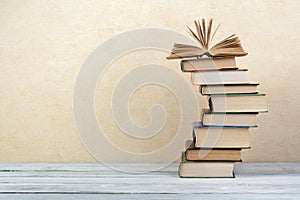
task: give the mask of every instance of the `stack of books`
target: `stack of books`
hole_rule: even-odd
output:
[[[179,173],[180,177],[234,177],[234,162],[241,162],[241,153],[242,149],[250,148],[250,139],[249,128],[257,127],[256,122],[256,118],[259,113],[267,111],[265,99],[265,94],[258,93],[258,82],[249,82],[247,79],[248,70],[244,68],[240,69],[236,63],[236,56],[243,56],[247,54],[242,48],[238,38],[232,39],[232,35],[209,49],[208,44],[211,39],[210,34],[212,23],[211,19],[207,28],[205,24],[205,20],[202,20],[202,25],[199,21],[195,21],[198,36],[190,29],[191,34],[200,44],[202,48],[187,45],[175,44],[168,59],[181,58],[181,71],[191,73],[191,78],[192,84],[199,86],[199,93],[208,97],[209,109],[203,109],[200,115],[200,121],[193,124],[193,141],[183,154],[179,169]],[[199,55],[195,58],[190,58],[196,55]],[[214,46],[223,47],[218,49]]]

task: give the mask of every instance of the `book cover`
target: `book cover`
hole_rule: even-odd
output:
[[[191,161],[187,161],[185,157],[185,153],[183,153],[182,156],[182,161],[179,166],[179,170],[178,170],[180,178],[234,178],[234,162],[203,162]]]
[[[206,85],[225,84],[231,84],[238,83],[247,82],[247,76],[248,70],[246,69],[239,69],[235,70],[214,70],[210,71],[194,72],[191,73],[191,78],[192,84],[199,86]]]
[[[210,95],[209,102],[209,106],[211,111],[214,112],[219,112],[244,113],[248,113],[267,112],[267,108],[265,98],[265,94],[257,93],[255,94],[218,94]]]
[[[199,71],[216,70],[236,69],[238,69],[236,65],[235,57],[204,57],[206,58],[191,59],[187,59],[181,60],[180,64],[182,72],[195,72]]]
[[[206,95],[225,94],[253,94],[258,93],[257,85],[258,87],[259,83],[253,83],[245,82],[243,83],[237,83],[213,84],[207,85],[209,84],[204,84],[199,87],[199,91],[201,94],[202,95]]]
[[[239,126],[203,126],[202,123],[195,123],[193,130],[193,136],[195,143],[195,147],[200,148],[229,148],[227,149],[239,148],[241,149],[250,147],[250,138],[249,127],[247,126],[243,127]]]

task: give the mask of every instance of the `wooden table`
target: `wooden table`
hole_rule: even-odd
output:
[[[300,199],[300,163],[237,163],[235,166],[236,178],[208,178],[204,179],[192,178],[179,178],[177,173],[178,163],[174,163],[167,167],[153,172],[133,174],[135,173],[129,173],[119,172],[106,167],[99,163],[0,163],[0,199],[6,200],[15,199],[64,199],[69,200],[86,199],[90,200],[97,199],[166,199],[235,199]],[[137,171],[151,167],[160,166],[161,163],[109,163],[110,166],[127,168],[131,171]]]

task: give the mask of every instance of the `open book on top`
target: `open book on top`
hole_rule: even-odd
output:
[[[200,47],[186,44],[181,44],[175,43],[171,52],[167,59],[189,58],[190,57],[201,57],[205,55],[209,57],[225,57],[229,56],[231,57],[240,56],[244,56],[248,54],[245,52],[238,37],[234,34],[233,34],[216,44],[211,47],[209,47],[217,31],[220,26],[220,23],[212,34],[213,19],[210,19],[207,25],[205,19],[202,19],[201,24],[199,20],[195,20],[194,23],[197,31],[194,31],[188,27],[188,31],[191,36],[199,43]]]

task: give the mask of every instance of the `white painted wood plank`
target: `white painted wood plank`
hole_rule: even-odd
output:
[[[65,193],[79,191],[85,193],[95,192],[100,193],[178,193],[179,190],[182,193],[238,193],[242,192],[269,193],[299,193],[298,189],[300,188],[299,177],[291,176],[289,179],[284,176],[277,177],[271,176],[257,178],[253,177],[230,179],[190,179],[170,178],[163,177],[159,178],[109,178],[104,179],[100,178],[86,179],[71,179],[57,178],[51,179],[47,178],[43,179],[39,178],[24,179],[4,180],[0,185],[0,192],[27,192],[31,193],[38,192],[67,192]]]
[[[158,169],[154,171],[177,171],[179,163],[117,163],[106,163],[96,162],[94,163],[0,163],[0,171],[36,171],[34,170],[43,171],[55,170],[60,171],[108,171],[121,169],[126,171],[133,172],[149,171],[152,169]]]
[[[258,195],[269,195],[271,199],[273,194],[277,197],[295,197],[299,195],[300,181],[300,163],[237,163],[235,167],[236,175],[235,179],[228,178],[210,179],[180,179],[177,174],[178,162],[172,165],[159,171],[139,174],[125,173],[118,172],[103,166],[98,163],[32,163],[0,163],[0,195],[10,195],[11,199],[16,197],[12,194],[20,193],[24,194],[24,197],[35,198],[35,196],[25,196],[29,195],[81,194],[92,195],[104,195],[110,193],[110,195],[127,194],[147,194],[162,195],[167,194],[172,195],[177,194],[183,198],[186,195],[196,194],[203,195],[212,194],[212,198],[222,194],[241,195],[248,194],[249,198]],[[135,169],[139,170],[143,167],[154,165],[159,166],[159,163],[111,163],[115,167],[122,165],[129,170]],[[162,196],[156,199],[163,199],[167,196]]]
[[[0,194],[0,199],[11,200],[21,200],[19,199],[28,200],[57,200],[61,199],[66,200],[91,200],[108,199],[129,200],[127,199],[134,200],[142,200],[146,199],[151,200],[180,200],[185,199],[194,200],[205,199],[210,200],[215,200],[219,199],[224,200],[230,200],[234,199],[245,200],[252,200],[254,199],[259,200],[263,199],[264,200],[284,200],[288,199],[293,200],[300,200],[300,195],[298,194],[266,194],[262,195],[254,194],[187,194],[189,195],[183,194],[5,194],[7,195]]]
[[[59,171],[110,171],[114,168],[118,169],[118,167],[128,168],[128,172],[129,171],[136,168],[137,172],[143,168],[153,168],[153,166],[160,167],[158,166],[166,165],[166,167],[157,171],[177,171],[178,163],[171,163],[173,164],[165,163],[164,164],[158,163],[107,163],[104,166],[103,163],[95,163],[0,163],[0,171],[50,171],[54,170]],[[272,162],[268,163],[236,163],[235,166],[236,172],[241,171],[245,172],[253,170],[256,172],[291,172],[289,171],[296,172],[300,172],[300,164],[296,162]],[[107,167],[111,166],[112,168]]]
[[[227,194],[225,193],[236,194],[250,193],[257,194],[270,194],[274,193],[281,194],[299,194],[299,185],[295,186],[291,185],[284,186],[279,184],[277,184],[270,186],[260,185],[254,186],[251,184],[222,185],[210,185],[210,184],[203,186],[181,185],[171,184],[156,184],[156,186],[151,186],[149,185],[139,186],[143,183],[137,184],[131,184],[129,181],[127,186],[121,185],[108,184],[94,185],[86,185],[60,184],[50,185],[52,184],[44,185],[31,184],[21,185],[4,185],[6,186],[1,185],[3,188],[0,193],[2,194],[9,193],[49,193],[47,194],[56,193],[63,193],[68,194],[72,193],[93,194],[103,194],[107,193],[118,194],[122,193],[133,194],[131,193],[140,194],[155,194],[157,193],[162,194],[164,193],[175,194],[179,193],[184,194],[208,194],[206,193],[215,194]]]

